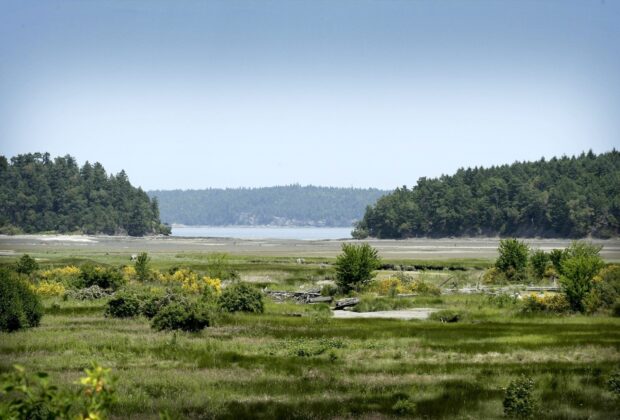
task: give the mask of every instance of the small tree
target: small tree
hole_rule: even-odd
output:
[[[566,256],[562,261],[560,282],[572,309],[578,311],[583,312],[585,308],[584,300],[593,287],[593,279],[605,264],[599,254],[601,248],[582,242],[574,242],[566,251]]]
[[[145,281],[149,279],[149,271],[150,273],[149,266],[150,259],[146,252],[141,252],[136,259],[134,268],[135,268],[138,279],[142,281]]]
[[[547,267],[550,262],[549,254],[542,250],[538,249],[533,252],[530,257],[530,262],[531,270],[535,277],[539,280],[543,278]]]
[[[508,280],[518,281],[525,279],[528,260],[529,249],[528,245],[523,242],[513,238],[508,239],[502,239],[498,248],[499,256],[495,263],[495,267],[506,276]]]
[[[534,381],[529,377],[523,376],[512,381],[507,388],[503,402],[504,413],[507,417],[518,418],[532,418],[536,411],[536,402],[533,396],[534,386]]]
[[[31,257],[27,254],[24,254],[18,261],[16,265],[15,271],[22,274],[29,275],[31,274],[39,268],[38,264],[35,259]]]
[[[346,243],[342,245],[342,253],[337,258],[335,266],[336,268],[336,282],[341,290],[346,293],[351,290],[359,289],[370,282],[373,277],[373,271],[380,267],[380,259],[378,256],[378,251],[366,243],[358,245]]]

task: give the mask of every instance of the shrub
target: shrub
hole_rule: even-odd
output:
[[[485,284],[491,284],[502,283],[505,281],[505,277],[501,271],[496,267],[491,267],[485,271],[482,277],[482,282]]]
[[[36,284],[32,284],[30,287],[33,292],[40,296],[62,296],[65,294],[66,290],[63,284],[57,282],[42,280]]]
[[[585,299],[593,287],[593,280],[604,264],[602,259],[599,255],[600,248],[587,244],[575,242],[567,249],[567,255],[562,261],[560,283],[572,309],[582,312],[586,310]]]
[[[508,280],[515,281],[521,281],[525,279],[528,260],[529,246],[523,242],[513,238],[509,239],[502,239],[498,248],[499,256],[496,261],[495,266],[499,271],[505,275]]]
[[[262,295],[262,293],[246,283],[237,283],[225,288],[218,300],[218,304],[221,309],[226,312],[236,312],[240,311],[245,312],[262,313],[264,310],[264,305]]]
[[[592,288],[584,300],[584,305],[585,309],[588,313],[592,313],[602,309],[612,308],[620,296],[620,265],[611,265],[600,270],[593,280]]]
[[[141,300],[135,293],[129,292],[118,292],[108,301],[105,315],[118,318],[125,318],[137,316],[141,314]]]
[[[457,322],[462,319],[462,315],[457,312],[452,310],[442,310],[432,313],[429,317],[430,320],[437,321],[445,323],[453,323]]]
[[[358,245],[344,243],[342,246],[342,253],[338,256],[335,264],[336,272],[336,282],[341,290],[346,293],[352,290],[359,290],[366,285],[372,280],[373,273],[380,265],[380,260],[378,256],[378,251],[366,243]]]
[[[140,281],[145,281],[149,280],[149,266],[150,259],[146,252],[142,252],[137,256],[134,267],[137,276]]]
[[[613,393],[618,396],[620,396],[620,369],[617,369],[611,373],[609,378],[607,382],[608,389]]]
[[[520,312],[527,314],[530,313],[554,313],[559,314],[568,312],[571,308],[569,302],[564,294],[550,294],[542,296],[531,294],[523,300],[523,305]]]
[[[43,312],[43,308],[39,298],[30,288],[26,282],[21,279],[18,275],[5,269],[0,269],[0,331],[5,331],[10,332],[29,327],[35,327],[39,325]]]
[[[210,318],[208,309],[201,305],[195,303],[185,302],[175,302],[165,306],[159,310],[152,320],[152,327],[158,331],[167,330],[181,330],[191,332],[195,332],[201,330],[210,325]]]
[[[548,264],[550,264],[549,254],[542,250],[538,249],[538,250],[533,251],[530,257],[530,265],[532,273],[535,278],[539,280],[543,278],[545,274]]]
[[[616,301],[613,306],[612,309],[612,316],[616,317],[620,317],[620,301]]]
[[[414,414],[416,410],[417,406],[415,402],[407,398],[399,398],[396,402],[392,407],[394,413],[400,416],[409,416]]]
[[[332,284],[324,284],[321,289],[321,295],[324,296],[330,296],[332,297],[337,295],[338,291],[338,287]]]
[[[29,419],[67,419],[71,418],[80,419],[105,419],[108,408],[113,400],[113,381],[109,374],[109,369],[105,369],[94,363],[91,369],[85,369],[86,376],[79,381],[80,388],[75,391],[60,389],[56,386],[50,385],[47,373],[41,372],[34,374],[28,374],[23,367],[15,365],[13,372],[5,374],[0,377],[0,418]]]
[[[504,414],[509,417],[520,418],[530,418],[534,416],[536,409],[536,403],[532,394],[534,389],[534,381],[530,377],[523,376],[512,381],[507,388],[505,394],[503,402]]]
[[[104,289],[110,289],[115,290],[121,287],[126,282],[120,270],[112,268],[107,268],[90,264],[85,264],[81,269],[80,278],[82,282],[82,287],[88,287],[96,285]]]
[[[73,287],[79,284],[79,279],[81,270],[77,267],[71,265],[62,267],[50,269],[39,272],[39,278],[43,280],[51,281],[61,283],[69,287]]]
[[[110,290],[104,289],[96,285],[94,285],[89,287],[76,290],[70,290],[65,294],[69,297],[78,300],[95,300],[104,298],[109,296],[113,293]]]
[[[143,297],[143,302],[141,310],[143,315],[148,318],[151,319],[165,307],[173,303],[188,304],[189,302],[186,296],[180,293],[176,293],[171,290],[167,290],[165,294],[151,294]]]
[[[39,269],[38,264],[35,259],[31,257],[27,254],[24,254],[18,261],[15,268],[15,272],[22,274],[29,275]]]

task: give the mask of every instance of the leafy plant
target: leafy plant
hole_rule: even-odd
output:
[[[508,239],[502,239],[498,248],[499,256],[496,261],[495,266],[499,271],[505,275],[508,280],[515,281],[520,281],[525,279],[528,260],[529,249],[528,245],[523,242],[513,238]]]
[[[60,388],[50,383],[49,376],[45,371],[29,375],[23,367],[16,365],[13,371],[4,375],[0,379],[0,418],[15,419],[88,419],[92,420],[105,418],[114,396],[114,382],[110,376],[110,370],[93,363],[91,369],[85,369],[86,376],[80,379],[79,383],[80,387],[75,391]]]
[[[152,320],[152,327],[158,331],[165,330],[180,330],[192,332],[199,331],[210,325],[210,315],[208,309],[204,306],[195,303],[185,302],[175,302],[165,306],[159,310]]]
[[[352,290],[359,290],[365,286],[372,280],[374,271],[379,267],[381,262],[378,256],[378,251],[366,243],[360,245],[344,243],[342,246],[342,253],[338,256],[335,264],[336,272],[336,282],[342,291],[346,293]]]
[[[253,287],[245,283],[235,283],[224,289],[218,300],[218,304],[221,309],[226,312],[247,312],[262,313],[264,310],[264,306],[262,293]]]
[[[96,285],[104,289],[110,289],[115,290],[121,287],[125,282],[122,273],[117,269],[98,266],[91,264],[85,264],[81,269],[80,278],[82,282],[82,287],[88,287]]]
[[[584,300],[593,287],[593,279],[604,265],[602,258],[599,255],[600,248],[585,243],[575,242],[567,250],[567,257],[562,260],[560,283],[572,309],[582,312],[586,309]]]
[[[507,388],[505,394],[503,402],[504,414],[509,417],[518,418],[532,418],[536,411],[536,402],[533,396],[534,382],[532,378],[525,376],[523,376],[512,381]]]
[[[539,280],[543,278],[545,274],[547,267],[551,262],[549,256],[545,251],[539,249],[534,251],[533,251],[530,257],[530,264],[531,270],[535,278]]]
[[[0,269],[0,331],[5,331],[10,332],[29,327],[35,327],[39,325],[43,312],[43,308],[39,298],[30,288],[17,274],[5,269]]]
[[[39,268],[38,264],[35,259],[31,257],[27,254],[23,254],[20,258],[16,264],[15,271],[21,274],[29,275],[35,272]]]
[[[70,290],[65,294],[69,297],[78,300],[95,300],[104,298],[109,296],[113,293],[110,290],[101,288],[97,284],[89,287],[76,290]]]
[[[141,313],[141,301],[135,293],[131,292],[118,292],[108,301],[105,313],[104,315],[119,318],[125,318],[139,316]]]
[[[134,266],[137,276],[140,281],[145,281],[149,280],[150,271],[149,270],[149,266],[150,258],[146,252],[141,252],[137,257]]]

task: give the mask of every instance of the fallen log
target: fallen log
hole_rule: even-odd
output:
[[[347,307],[355,306],[356,305],[360,302],[359,298],[353,297],[355,298],[347,298],[336,301],[335,304],[334,310],[341,310]]]
[[[331,296],[317,296],[319,297],[315,297],[309,298],[307,302],[310,303],[331,303],[333,299]]]

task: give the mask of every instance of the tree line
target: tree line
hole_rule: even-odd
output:
[[[588,236],[606,238],[620,235],[620,153],[615,150],[597,155],[590,151],[578,156],[544,159],[533,162],[516,162],[510,165],[460,169],[453,175],[430,179],[423,177],[411,188],[404,186],[380,198],[375,205],[368,207],[363,217],[356,225],[353,235],[358,238],[370,237],[387,238],[468,236],[498,236],[582,238]]]
[[[78,232],[89,234],[127,234],[133,236],[160,233],[169,234],[170,228],[160,223],[158,203],[156,199],[151,199],[142,189],[133,187],[124,170],[115,175],[108,175],[100,163],[85,163],[81,168],[72,156],[68,155],[51,159],[49,153],[32,153],[15,156],[9,160],[4,156],[0,156],[0,230],[5,233],[30,233],[52,231],[63,233]]]
[[[162,220],[171,223],[191,225],[285,225],[318,226],[351,226],[362,217],[365,208],[387,192],[376,189],[366,189],[290,185],[260,188],[211,189],[195,190],[161,190],[149,191],[149,195],[159,200]]]

